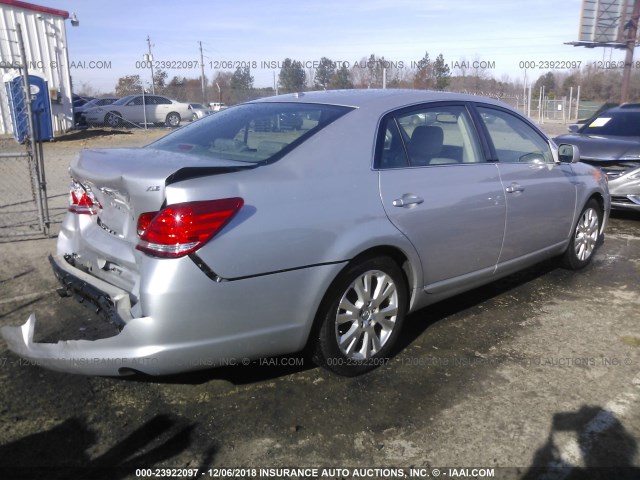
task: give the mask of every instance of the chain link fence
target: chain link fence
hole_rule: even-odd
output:
[[[20,239],[41,237],[48,234],[49,218],[41,142],[34,142],[28,115],[30,96],[24,94],[29,90],[28,84],[26,89],[22,88],[12,91],[7,87],[7,93],[10,104],[15,138],[0,138],[0,243]]]
[[[20,237],[42,236],[41,230],[37,199],[31,173],[33,158],[27,153],[10,153],[2,152],[0,158],[0,242],[10,241]]]

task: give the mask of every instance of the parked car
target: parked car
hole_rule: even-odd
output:
[[[303,125],[303,117],[295,112],[293,113],[284,113],[279,116],[279,120],[277,123],[277,128],[284,129],[289,129],[300,130]]]
[[[78,108],[84,105],[91,100],[95,98],[96,97],[87,96],[83,96],[75,94],[72,94],[72,99],[73,109]]]
[[[121,331],[113,336],[48,344],[34,342],[35,315],[20,327],[2,327],[2,334],[12,351],[46,368],[86,374],[123,375],[136,371],[152,374],[167,374],[219,365],[248,364],[250,359],[307,350],[317,363],[343,375],[358,375],[387,361],[408,313],[558,255],[567,268],[579,269],[590,263],[602,238],[611,205],[605,176],[597,169],[579,162],[578,147],[554,144],[528,120],[500,102],[478,96],[406,90],[344,91],[287,95],[256,100],[210,116],[174,132],[144,148],[84,150],[71,164],[70,206],[59,233],[56,255],[50,259],[65,294],[73,293],[117,323]],[[261,119],[294,114],[305,119],[305,130],[255,130]]]
[[[211,109],[207,108],[201,104],[197,103],[190,103],[189,108],[193,115],[193,120],[199,119],[214,113]]]
[[[164,96],[143,94],[126,96],[107,106],[93,108],[85,111],[84,115],[89,125],[106,125],[112,127],[126,127],[139,124],[161,124],[171,127],[178,127],[182,121],[192,121],[193,113],[190,109],[188,103],[181,103]]]
[[[274,114],[254,119],[252,125],[255,132],[264,131],[299,130],[302,128],[303,122],[302,116],[295,112],[289,113],[284,113]]]
[[[596,118],[605,111],[620,105],[619,103],[608,102],[603,104],[589,117],[581,119],[578,119],[576,124],[569,124],[567,127],[570,132],[576,132],[580,127],[586,123],[589,123]]]
[[[612,199],[612,208],[619,209],[640,211],[640,104],[626,104],[606,111],[595,117],[574,132],[556,137],[555,141],[579,146],[581,161],[600,168],[606,175],[609,181],[609,187]]]
[[[119,97],[103,97],[99,98],[95,98],[88,101],[81,106],[74,109],[74,117],[76,125],[84,126],[88,125],[85,116],[84,118],[84,113],[91,108],[110,105],[117,101]]]
[[[209,106],[213,112],[218,112],[227,108],[228,108],[226,104],[225,103],[217,102],[211,102],[210,101]]]
[[[72,94],[72,104],[74,115],[74,124],[78,124],[80,120],[80,114],[79,110],[86,104],[90,101],[96,97],[87,96],[83,96],[75,94]]]

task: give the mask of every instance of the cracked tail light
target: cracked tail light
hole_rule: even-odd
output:
[[[98,213],[98,210],[101,206],[94,196],[90,189],[86,188],[81,184],[75,180],[72,180],[70,188],[69,199],[68,197],[69,203],[68,211],[78,214],[83,214],[94,215]]]
[[[231,198],[207,201],[189,202],[170,205],[159,212],[148,212],[140,215],[137,224],[137,233],[140,238],[136,249],[148,254],[159,257],[176,258],[184,256],[202,247],[228,223],[244,205],[243,198]]]

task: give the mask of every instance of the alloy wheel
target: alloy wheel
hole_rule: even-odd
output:
[[[370,270],[359,275],[349,286],[341,297],[335,319],[335,333],[338,346],[341,352],[348,358],[355,360],[361,360],[370,358],[380,351],[390,337],[396,325],[399,298],[397,288],[392,278],[384,272],[377,270]]]
[[[599,232],[599,218],[597,213],[594,208],[588,208],[582,213],[575,232],[574,247],[576,256],[580,261],[584,261],[591,256],[596,246]]]

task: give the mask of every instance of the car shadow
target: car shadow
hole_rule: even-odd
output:
[[[76,417],[70,418],[46,431],[32,434],[0,446],[0,478],[21,479],[40,478],[74,480],[87,478],[117,480],[132,476],[138,468],[152,469],[188,449],[192,444],[191,438],[195,425],[184,420],[166,415],[156,415],[99,456],[92,458],[87,451],[97,443],[97,435],[89,428],[84,420]],[[216,450],[211,446],[205,453],[201,461],[202,466],[210,465]]]
[[[405,350],[429,328],[442,320],[460,313],[468,309],[479,305],[559,269],[557,259],[551,259],[493,282],[444,300],[419,310],[407,316],[402,329],[392,353],[393,357]]]
[[[121,378],[126,381],[149,383],[198,385],[217,380],[223,380],[235,385],[244,385],[268,381],[313,369],[317,367],[303,351],[293,354],[271,357],[250,361],[243,365],[243,359],[233,360],[233,364],[202,370],[191,371],[172,375],[154,376],[139,373]]]
[[[611,218],[640,221],[640,211],[618,210],[611,210],[610,215]]]
[[[132,135],[132,131],[113,129],[91,128],[91,129],[76,130],[72,132],[55,138],[54,142],[58,143],[60,142],[81,140],[107,136],[126,135]]]

